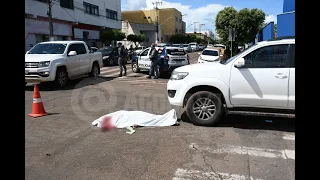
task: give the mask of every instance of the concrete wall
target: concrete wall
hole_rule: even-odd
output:
[[[277,37],[288,36],[295,36],[295,12],[290,12],[292,13],[287,13],[278,15],[277,18]]]
[[[55,5],[52,8],[52,18],[73,22],[77,22],[99,26],[103,26],[115,29],[121,29],[121,0],[84,0],[86,2],[99,6],[99,15],[101,16],[96,16],[84,13],[83,1],[79,0],[74,0],[74,9],[62,8],[58,2],[54,1]],[[33,0],[25,0],[25,14],[31,14],[39,16],[47,17],[47,5],[46,3]],[[106,8],[113,10],[118,12],[118,20],[109,19],[105,17],[106,15]]]

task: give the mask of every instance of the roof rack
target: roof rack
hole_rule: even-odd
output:
[[[267,40],[268,41],[274,41],[288,39],[295,39],[295,36],[282,36],[284,37],[279,37]]]

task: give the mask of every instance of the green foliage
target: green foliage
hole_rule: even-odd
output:
[[[146,39],[145,35],[144,34],[141,34],[137,35],[137,42],[140,43],[145,41]]]
[[[183,34],[176,34],[172,35],[169,39],[169,42],[175,44],[182,44],[188,42],[188,36]]]
[[[131,34],[127,36],[127,40],[135,43],[137,42],[137,36],[133,34]]]
[[[109,29],[107,30],[106,30],[100,33],[100,39],[103,43],[107,42],[111,42],[113,40],[120,41],[124,39],[126,37],[124,33],[123,33],[119,30],[113,30]]]
[[[125,34],[119,30],[113,30],[114,35],[114,39],[112,40],[121,41],[125,38],[126,38]]]
[[[277,24],[274,24],[274,39],[276,37],[277,31]]]
[[[255,37],[255,36],[259,31],[264,23],[265,17],[266,14],[261,10],[254,8],[256,9],[251,9],[245,8],[241,10],[238,12],[232,7],[229,7],[225,8],[217,14],[215,25],[216,27],[216,32],[217,32],[219,36],[224,42],[228,42],[228,27],[232,27],[235,28],[236,32],[236,38],[234,44],[237,45],[243,45],[250,42],[254,41]]]

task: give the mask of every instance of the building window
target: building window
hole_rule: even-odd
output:
[[[109,10],[111,9],[106,9],[106,18],[111,19],[117,20],[118,19],[117,16],[117,11]]]
[[[47,0],[35,0],[37,1],[45,3],[47,3]]]
[[[176,27],[175,32],[178,33],[178,29]]]
[[[181,19],[179,19],[179,23],[181,23]]]
[[[178,18],[176,16],[175,19],[176,17],[176,22],[178,22]]]
[[[64,8],[73,9],[74,7],[74,5],[73,0],[60,0],[60,6]]]
[[[83,2],[84,8],[84,12],[89,14],[99,16],[99,6],[94,5],[86,2]]]

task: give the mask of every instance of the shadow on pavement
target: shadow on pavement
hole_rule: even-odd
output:
[[[295,119],[270,117],[247,116],[233,115],[229,115],[227,116],[222,118],[220,122],[215,126],[218,127],[230,127],[244,129],[265,130],[274,130],[288,132],[295,132]],[[188,117],[187,116],[185,112],[181,115],[181,121],[189,123],[192,123]]]
[[[66,87],[62,88],[57,87],[53,82],[48,82],[39,84],[38,86],[40,91],[53,91],[60,90],[58,91],[65,90],[69,90],[76,89],[91,85],[94,85],[115,79],[115,77],[99,77],[95,78],[87,77],[83,77],[85,78],[81,78],[73,80],[69,80],[69,81]],[[25,86],[25,90],[28,91],[32,91],[34,90],[34,86],[32,85],[28,86]]]

